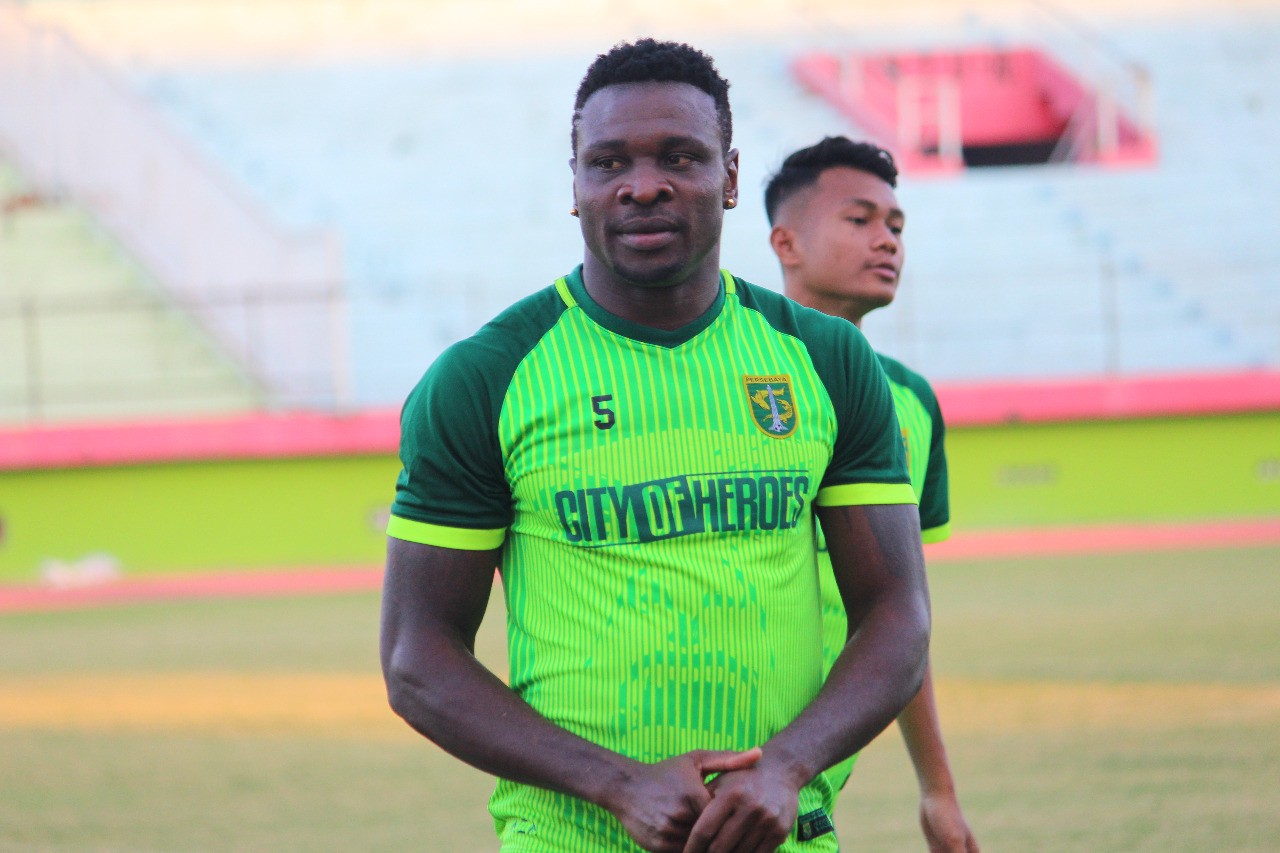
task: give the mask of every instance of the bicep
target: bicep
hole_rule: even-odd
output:
[[[818,511],[830,556],[834,575],[853,628],[860,616],[886,596],[904,595],[927,605],[919,516],[915,504],[879,504],[819,507]]]
[[[484,616],[492,586],[495,566],[499,563],[501,549],[473,551],[440,547],[389,537],[383,590],[381,628],[381,654],[384,670],[396,669],[412,671],[429,662],[432,645],[442,642],[458,644],[473,652],[475,635]]]

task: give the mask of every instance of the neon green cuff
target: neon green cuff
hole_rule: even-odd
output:
[[[396,538],[417,543],[462,550],[471,550],[476,551],[496,549],[502,545],[505,538],[506,528],[487,530],[450,527],[426,523],[392,515],[388,523],[387,534]]]
[[[922,531],[922,541],[926,544],[941,542],[951,537],[951,531],[950,522],[926,529]]]
[[[837,506],[895,504],[918,504],[914,488],[908,483],[896,484],[859,483],[831,486],[820,490],[815,502],[817,506]]]

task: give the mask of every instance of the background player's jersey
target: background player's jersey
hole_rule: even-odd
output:
[[[884,354],[877,354],[889,382],[906,452],[912,486],[918,498],[923,542],[928,543],[942,541],[950,536],[947,468],[944,446],[945,428],[939,405],[931,387],[924,377]],[[829,670],[847,641],[847,622],[843,605],[836,585],[826,544],[819,524],[818,531],[824,650],[824,672]],[[828,770],[827,776],[838,791],[846,783],[856,760],[855,756]]]
[[[809,310],[725,274],[718,299],[702,318],[677,331],[662,331],[630,323],[603,311],[585,292],[579,271],[521,302],[440,357],[411,395],[402,414],[401,474],[389,534],[447,548],[489,549],[505,543],[501,566],[507,606],[512,689],[553,722],[612,750],[649,763],[696,748],[742,749],[762,744],[791,721],[818,692],[823,675],[820,617],[811,505],[914,503],[890,390],[874,353],[852,325]],[[573,797],[502,780],[489,804],[505,851],[638,850],[610,814]],[[826,815],[833,789],[822,774],[800,793],[801,823],[783,851],[836,851]]]

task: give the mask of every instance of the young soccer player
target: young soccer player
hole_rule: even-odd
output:
[[[436,360],[406,403],[402,417],[401,470],[392,511],[382,615],[382,661],[392,707],[415,729],[461,759],[501,777],[489,807],[506,853],[836,851],[829,813],[833,788],[824,772],[881,732],[919,689],[927,656],[928,610],[918,518],[890,390],[870,348],[854,327],[749,284],[719,269],[723,213],[737,204],[738,153],[732,148],[728,86],[707,56],[687,45],[641,40],[598,56],[579,87],[572,124],[574,202],[586,246],[582,266],[508,310]],[[820,599],[812,523],[817,507],[850,621],[850,640],[823,683]],[[471,654],[496,565],[500,563],[508,616],[511,681],[508,689]]]
[[[897,170],[891,155],[873,144],[830,136],[815,145],[792,153],[767,185],[765,197],[772,246],[782,266],[786,294],[799,303],[851,321],[860,328],[864,315],[893,301],[904,261],[903,227],[906,219],[895,196]],[[877,354],[890,383],[906,449],[912,484],[917,496],[924,543],[945,540],[949,534],[949,509],[943,419],[929,382],[894,359]],[[960,810],[940,731],[931,677],[927,672],[922,689],[897,718],[921,788],[920,819],[931,853],[977,853],[979,847]],[[827,664],[833,664],[844,642],[847,621],[835,579],[826,569],[829,561],[820,532],[819,559],[822,577],[823,615]],[[842,787],[852,770],[854,757],[833,768],[833,781]]]

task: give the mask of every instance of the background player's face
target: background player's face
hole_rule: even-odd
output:
[[[835,299],[855,304],[860,315],[893,302],[904,260],[903,230],[905,218],[891,186],[871,173],[848,167],[834,167],[823,172],[816,183],[797,195],[779,222],[791,230],[790,252],[779,256],[787,270],[789,283],[826,301]]]
[[[725,201],[737,193],[737,151],[724,155],[714,98],[691,84],[666,82],[613,85],[598,90],[584,103],[578,123],[578,145],[573,162],[575,201],[587,250],[614,276],[633,285],[664,287],[682,283],[708,263],[718,269],[718,251]]]

